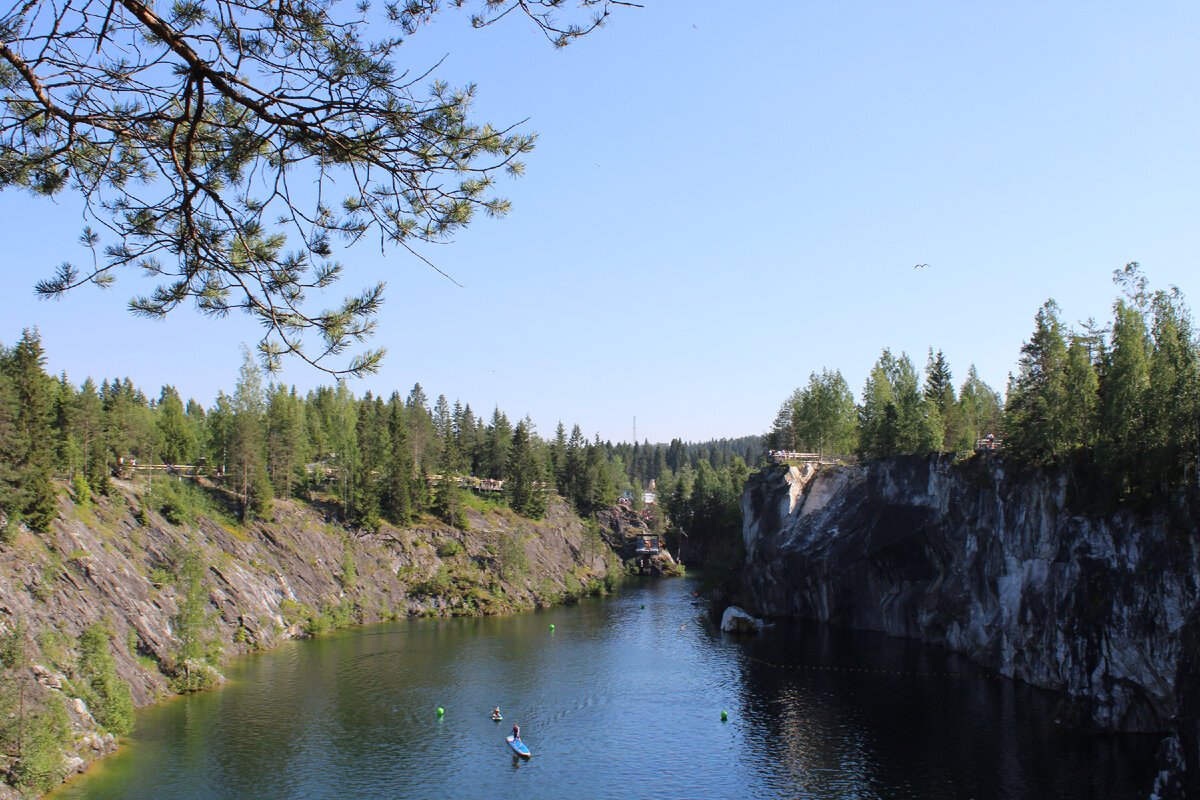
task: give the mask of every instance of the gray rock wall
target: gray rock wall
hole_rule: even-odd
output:
[[[1001,459],[980,456],[957,465],[947,456],[879,460],[864,467],[840,467],[812,473],[794,467],[769,470],[750,480],[743,496],[746,579],[753,611],[771,617],[802,617],[923,640],[962,652],[1004,675],[1067,693],[1066,721],[1108,730],[1163,731],[1172,728],[1180,710],[1181,635],[1197,604],[1200,564],[1195,523],[1170,522],[1165,514],[1147,520],[1124,512],[1100,519],[1076,515],[1066,506],[1066,479],[1053,475],[1007,476]]]
[[[70,711],[74,740],[63,766],[63,778],[117,747],[115,739],[104,732],[72,690],[78,636],[90,625],[103,621],[116,636],[110,647],[117,675],[131,685],[133,704],[143,706],[171,694],[172,687],[158,665],[173,662],[180,647],[174,624],[184,595],[172,573],[180,551],[195,551],[204,566],[202,582],[208,601],[205,637],[226,656],[269,647],[305,633],[306,621],[325,608],[352,607],[351,621],[369,622],[406,616],[502,613],[567,601],[622,570],[622,565],[601,536],[594,536],[564,502],[553,497],[545,518],[534,523],[501,509],[467,510],[468,530],[458,530],[427,519],[420,525],[400,530],[385,524],[379,532],[348,530],[326,520],[317,509],[297,502],[275,501],[272,521],[239,526],[202,516],[187,525],[172,525],[152,511],[137,521],[141,499],[132,486],[118,481],[112,495],[81,508],[60,496],[60,516],[46,535],[23,531],[11,542],[0,542],[0,637],[23,629],[30,666],[0,670],[0,680],[22,680],[32,709],[58,695]],[[0,800],[20,796],[4,779],[15,759],[0,751]],[[353,585],[345,585],[347,553],[355,561]],[[442,571],[454,579],[440,584],[446,593],[429,594]]]

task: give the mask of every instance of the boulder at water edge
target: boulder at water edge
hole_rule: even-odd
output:
[[[721,624],[721,631],[736,633],[758,633],[763,627],[762,620],[755,618],[737,606],[729,606],[723,613]]]

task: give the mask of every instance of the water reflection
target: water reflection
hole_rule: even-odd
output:
[[[742,644],[743,708],[754,717],[757,764],[780,796],[826,797],[949,798],[1134,798],[1148,795],[1156,736],[1091,736],[1059,727],[1052,722],[1060,697],[991,674],[960,656],[906,640],[812,624],[779,625],[770,635]]]
[[[759,639],[738,642],[711,629],[691,599],[691,583],[674,580],[642,583],[617,595],[566,608],[502,618],[410,621],[344,632],[241,660],[230,670],[231,686],[141,711],[132,744],[54,797],[76,800],[106,798],[254,798],[258,800],[349,797],[367,800],[495,795],[534,800],[568,798],[752,798],[977,800],[1131,798],[1147,795],[1155,740],[1143,737],[1087,738],[1059,730],[1051,723],[1056,697],[986,675],[960,658],[908,642],[811,626],[778,626]],[[515,721],[535,755],[527,761],[516,756],[503,739]],[[498,704],[506,719],[498,726],[489,715]]]

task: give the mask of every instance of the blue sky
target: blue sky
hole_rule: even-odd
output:
[[[1177,284],[1194,308],[1200,293],[1200,3],[911,3],[814,0],[744,4],[647,1],[643,9],[619,9],[608,27],[557,52],[520,20],[476,32],[454,11],[407,41],[405,66],[417,69],[447,55],[439,76],[453,84],[478,83],[477,118],[502,126],[522,120],[540,137],[524,178],[500,185],[514,209],[503,221],[481,220],[454,241],[422,252],[465,286],[457,287],[401,250],[382,255],[367,242],[340,255],[348,274],[329,301],[382,277],[389,285],[376,343],[390,350],[380,374],[352,383],[354,392],[406,393],[414,382],[487,415],[496,403],[514,419],[528,414],[547,437],[559,419],[613,441],[637,438],[697,440],[764,432],[784,398],[821,367],[839,368],[857,394],[882,347],[907,351],[922,368],[927,347],[944,350],[959,383],[972,362],[986,381],[1001,391],[1041,303],[1053,296],[1067,321],[1107,317],[1116,294],[1111,271],[1138,260],[1156,289]],[[85,287],[60,302],[37,301],[31,286],[65,260],[82,261],[79,208],[66,195],[56,204],[11,191],[0,194],[0,342],[12,344],[25,326],[39,326],[52,369],[76,380],[128,375],[150,395],[166,382],[206,405],[236,381],[241,343],[257,341],[257,326],[244,316],[214,321],[184,309],[159,324],[133,318],[123,309],[138,285],[132,274],[107,292]],[[293,363],[279,377],[305,391],[329,378]]]

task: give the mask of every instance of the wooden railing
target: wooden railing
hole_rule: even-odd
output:
[[[857,460],[855,456],[847,454],[812,453],[778,450],[768,451],[768,460],[777,464],[794,464],[835,465],[841,463],[852,463]]]
[[[816,463],[820,461],[821,457],[819,453],[806,453],[782,450],[773,450],[768,452],[768,457],[775,463],[781,464],[794,462],[805,463]]]

